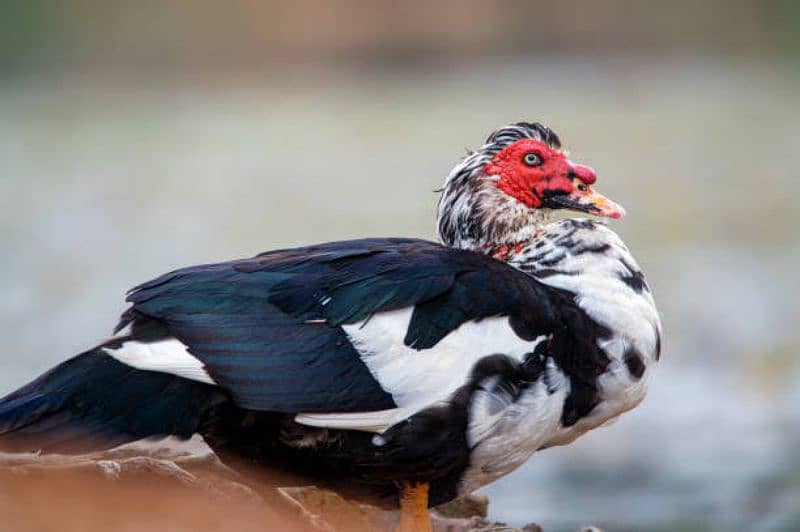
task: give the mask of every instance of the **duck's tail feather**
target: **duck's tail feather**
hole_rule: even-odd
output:
[[[30,383],[0,400],[0,451],[78,454],[103,450],[140,439],[173,436],[187,438],[200,431],[216,407],[229,399],[215,386],[163,373],[135,369],[109,356],[103,349],[111,343],[101,345],[62,363]]]

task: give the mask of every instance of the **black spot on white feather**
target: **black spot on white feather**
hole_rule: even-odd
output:
[[[603,254],[607,252],[611,247],[607,242],[603,244],[593,245],[588,245],[582,246],[572,250],[572,255],[580,255],[586,253],[590,253]]]
[[[626,272],[618,274],[619,279],[638,294],[640,294],[645,290],[649,290],[644,276],[642,272],[631,265],[621,257],[620,262],[624,265]]]
[[[538,278],[545,278],[557,275],[564,275],[573,276],[578,274],[579,272],[575,271],[571,271],[555,269],[551,268],[542,268],[531,273]]]
[[[583,219],[576,219],[573,218],[565,220],[566,224],[570,225],[574,228],[579,229],[584,229],[591,230],[596,229],[597,223],[592,220],[587,218]]]
[[[641,356],[635,348],[629,347],[624,354],[623,359],[630,374],[634,379],[639,380],[643,375],[645,370],[645,366]]]
[[[545,267],[549,267],[554,266],[558,264],[565,258],[565,254],[563,253],[558,254],[554,257],[549,259],[539,261],[538,264]]]

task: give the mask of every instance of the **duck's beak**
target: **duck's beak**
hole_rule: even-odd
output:
[[[560,207],[573,210],[587,213],[592,215],[617,219],[622,219],[625,215],[625,211],[623,207],[597,192],[589,185],[578,179],[573,182],[574,188],[572,193],[553,196],[549,198],[550,202]]]

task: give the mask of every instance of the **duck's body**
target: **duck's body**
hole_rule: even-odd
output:
[[[0,401],[0,449],[82,452],[151,436],[199,434],[229,464],[257,463],[385,505],[397,505],[399,491],[416,497],[414,485],[426,485],[427,504],[436,505],[479,488],[518,467],[538,449],[566,443],[632,408],[643,399],[650,368],[660,350],[660,324],[650,291],[639,268],[618,236],[604,225],[588,220],[569,220],[548,224],[505,198],[491,198],[499,190],[520,188],[506,179],[502,162],[508,143],[535,138],[558,145],[539,125],[523,124],[496,133],[481,153],[471,155],[451,174],[440,204],[440,237],[445,245],[412,239],[365,239],[271,252],[249,259],[177,270],[134,289],[115,338],[63,364]],[[520,222],[485,216],[490,202],[525,219]],[[486,171],[479,191],[462,176]],[[593,175],[567,161],[569,172],[588,182]],[[462,224],[466,211],[481,214],[480,220]]]

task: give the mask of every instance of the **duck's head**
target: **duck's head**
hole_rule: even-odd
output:
[[[499,129],[491,134],[481,148],[471,153],[452,170],[445,183],[439,203],[438,222],[439,237],[444,244],[465,249],[486,249],[493,246],[523,242],[533,238],[542,225],[551,219],[555,210],[563,209],[578,213],[611,218],[623,218],[624,208],[593,190],[597,175],[592,168],[572,162],[562,148],[558,135],[551,129],[538,123],[519,122]]]

